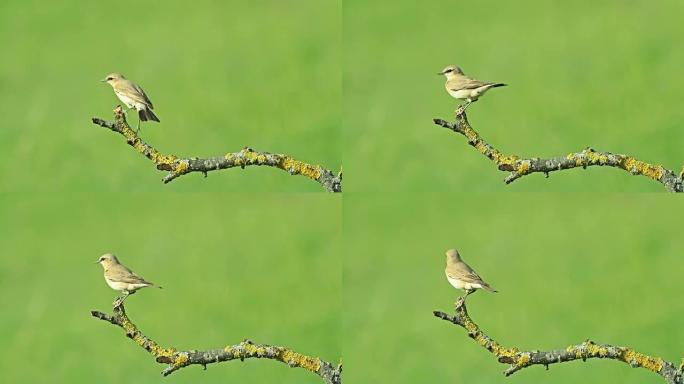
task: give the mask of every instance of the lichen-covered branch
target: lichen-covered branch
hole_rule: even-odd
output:
[[[505,155],[484,140],[470,125],[465,112],[459,110],[454,124],[441,119],[433,119],[435,124],[451,130],[466,137],[470,145],[483,155],[494,162],[500,171],[510,172],[504,181],[508,184],[523,176],[535,173],[542,173],[548,176],[551,172],[580,167],[585,168],[591,166],[606,166],[618,168],[626,171],[633,175],[641,175],[661,183],[669,192],[684,192],[683,181],[684,170],[678,176],[674,171],[667,169],[660,165],[650,164],[630,156],[597,151],[591,148],[587,148],[581,151],[562,156],[547,158],[522,158],[515,155]]]
[[[340,172],[336,175],[331,171],[318,165],[314,165],[303,162],[286,155],[255,151],[247,147],[237,152],[228,153],[222,156],[206,158],[180,158],[174,155],[165,155],[143,141],[133,129],[128,125],[124,112],[119,105],[114,111],[115,122],[111,122],[98,118],[91,118],[94,124],[107,128],[124,136],[126,141],[130,145],[139,153],[144,155],[153,162],[158,170],[170,171],[163,179],[163,183],[167,183],[183,175],[194,172],[201,172],[206,176],[207,172],[238,167],[244,168],[248,166],[267,166],[281,169],[293,175],[302,175],[321,184],[329,192],[342,192],[342,173]]]
[[[193,350],[179,351],[172,347],[164,348],[148,337],[143,334],[127,316],[123,304],[114,305],[113,315],[106,314],[99,311],[91,311],[92,316],[118,326],[122,328],[128,337],[151,354],[158,363],[169,364],[161,373],[166,376],[181,368],[191,365],[202,365],[206,370],[206,365],[221,362],[233,360],[243,360],[251,358],[262,358],[275,360],[286,364],[291,367],[302,368],[318,375],[328,384],[341,384],[342,365],[335,366],[317,357],[311,357],[294,351],[289,348],[256,343],[246,340],[234,345],[229,345],[224,348],[202,351]]]
[[[671,384],[683,384],[682,371],[684,363],[678,367],[658,357],[653,357],[637,352],[631,348],[602,344],[597,344],[589,340],[576,345],[571,345],[563,349],[544,351],[531,350],[524,351],[514,347],[504,347],[489,336],[469,317],[465,303],[463,299],[459,299],[456,305],[454,316],[440,311],[433,311],[434,316],[462,327],[467,331],[469,337],[493,354],[500,363],[508,364],[509,366],[504,372],[506,377],[524,368],[535,365],[541,365],[548,369],[549,365],[582,359],[583,361],[594,358],[601,358],[617,360],[626,363],[635,368],[640,367],[658,374]]]

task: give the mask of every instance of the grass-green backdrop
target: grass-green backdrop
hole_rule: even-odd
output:
[[[682,356],[681,314],[684,310],[681,266],[681,230],[674,219],[684,214],[684,203],[670,196],[650,194],[488,194],[464,194],[381,195],[345,194],[345,222],[365,222],[365,226],[345,226],[344,299],[345,379],[352,383],[575,383],[579,382],[662,383],[661,376],[611,360],[590,360],[553,365],[548,372],[541,366],[529,367],[506,379],[501,375],[506,366],[497,362],[492,355],[469,338],[464,329],[433,317],[433,309],[452,313],[454,301],[461,293],[449,285],[444,275],[445,249],[458,247],[464,259],[500,293],[477,292],[468,298],[468,312],[484,331],[503,345],[527,349],[558,349],[590,339],[596,342],[630,346],[643,353],[659,356],[678,365]]]
[[[157,364],[149,354],[129,340],[119,328],[90,316],[90,310],[95,309],[111,313],[111,304],[117,294],[104,283],[101,266],[93,264],[102,253],[115,252],[124,264],[165,289],[145,289],[126,299],[127,313],[146,335],[163,345],[185,350],[218,348],[247,339],[282,346],[336,363],[341,359],[341,202],[340,197],[320,194],[258,195],[192,193],[58,194],[0,194],[0,243],[2,247],[0,261],[0,341],[0,375],[5,383],[148,383],[162,380],[160,374],[165,365]],[[205,372],[198,366],[186,367],[163,380],[169,383],[201,382],[206,383],[247,382],[320,383],[319,376],[275,361],[250,359],[210,365]]]
[[[294,2],[270,1],[116,1],[61,1],[9,0],[0,2],[0,38],[3,54],[0,63],[0,152],[7,161],[0,162],[0,190],[27,190],[39,185],[50,190],[79,191],[323,191],[319,184],[272,168],[235,169],[213,173],[204,181],[201,175],[189,175],[165,187],[160,181],[165,174],[156,170],[153,164],[126,145],[122,137],[90,123],[93,115],[111,120],[113,107],[119,103],[109,85],[97,82],[110,72],[120,72],[142,86],[153,102],[161,123],[143,123],[143,138],[164,153],[202,157],[219,155],[249,146],[257,150],[288,154],[298,159],[337,171],[341,166],[340,123],[341,99],[341,2],[337,0]],[[134,125],[138,119],[132,115],[129,119]]]
[[[684,2],[678,0],[648,1],[557,1],[535,0],[513,1],[487,0],[480,1],[376,2],[349,0],[344,2],[344,119],[346,190],[461,191],[663,191],[661,184],[614,169],[594,168],[553,173],[547,181],[541,174],[525,177],[508,186],[502,183],[506,175],[466,144],[464,137],[432,124],[432,117],[451,119],[457,102],[444,91],[444,78],[435,74],[449,64],[459,64],[467,74],[483,80],[506,82],[510,87],[494,89],[469,109],[470,122],[491,144],[506,153],[530,157],[560,156],[590,146],[596,149],[627,154],[680,171],[683,160],[684,79],[681,74],[684,52],[680,47],[684,29]]]

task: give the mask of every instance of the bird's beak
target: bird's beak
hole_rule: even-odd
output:
[[[442,72],[437,73],[437,75],[443,75],[444,74],[443,70]]]
[[[101,80],[99,81],[101,82],[107,82],[107,79],[103,79]]]
[[[93,263],[98,264],[101,262],[98,260]]]

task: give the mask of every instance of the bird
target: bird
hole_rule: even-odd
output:
[[[140,122],[150,120],[160,122],[157,116],[152,111],[154,107],[152,103],[141,87],[133,82],[125,78],[122,74],[116,73],[111,73],[101,80],[111,85],[116,95],[129,109],[129,110],[134,108],[138,113],[139,119],[137,129],[138,133],[140,130]]]
[[[503,83],[499,83],[485,82],[473,79],[465,75],[460,67],[453,65],[449,65],[437,74],[444,75],[447,79],[445,86],[448,93],[453,97],[460,100],[466,101],[456,110],[458,114],[465,112],[465,109],[473,102],[477,101],[479,97],[492,88],[507,86]]]
[[[96,263],[101,265],[104,270],[104,278],[109,287],[115,290],[123,292],[123,296],[119,297],[114,303],[115,306],[119,306],[130,295],[134,293],[139,289],[147,287],[156,287],[161,289],[162,287],[154,284],[146,280],[133,272],[128,268],[119,262],[118,258],[114,255],[110,253],[106,253],[99,257]]]
[[[466,293],[462,300],[477,289],[484,289],[494,293],[498,292],[487,283],[468,265],[462,260],[459,252],[455,249],[450,249],[446,251],[446,265],[445,272],[447,279],[452,286],[457,289],[463,289]]]

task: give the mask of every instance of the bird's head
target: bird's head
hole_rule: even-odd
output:
[[[112,73],[108,75],[103,79],[100,81],[105,82],[106,82],[111,85],[116,82],[120,80],[124,80],[125,78],[122,74],[116,73]]]
[[[460,67],[454,65],[450,65],[446,67],[443,70],[437,74],[439,75],[443,75],[447,77],[447,79],[450,79],[455,77],[459,75],[463,75],[464,74]]]
[[[447,263],[454,263],[460,261],[461,261],[461,259],[460,255],[456,249],[450,249],[446,251],[446,257]]]
[[[111,265],[120,263],[118,261],[118,260],[115,255],[111,254],[112,253],[108,253],[101,256],[100,257],[96,262],[97,263],[101,265],[105,268],[106,268]]]

